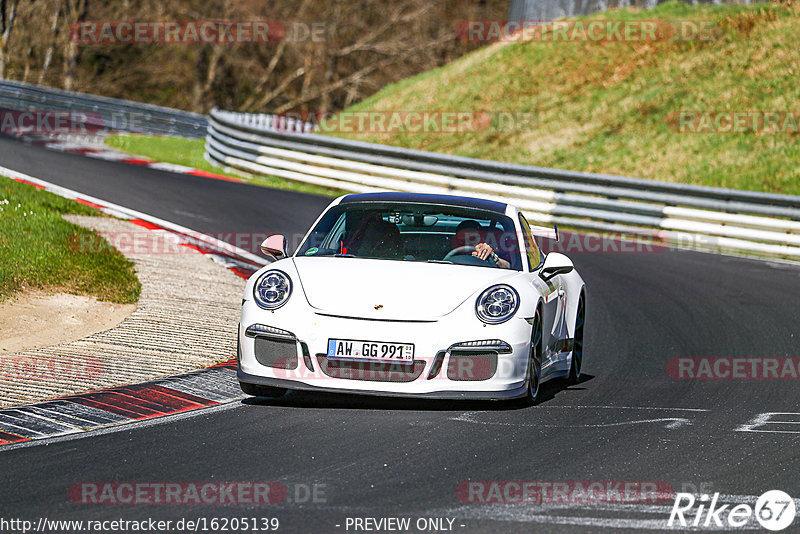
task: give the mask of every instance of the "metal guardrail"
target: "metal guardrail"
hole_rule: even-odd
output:
[[[94,127],[115,131],[125,131],[137,133],[197,138],[205,136],[209,119],[203,115],[143,103],[63,90],[10,80],[0,80],[0,108],[23,111],[70,111],[87,113],[89,117],[88,124]]]
[[[692,248],[745,251],[762,254],[792,257],[800,256],[800,197],[670,183],[617,176],[537,167],[482,160],[349,140],[313,134],[311,125],[274,116],[235,113],[214,109],[211,113],[206,140],[206,158],[214,164],[246,173],[277,176],[323,186],[359,192],[386,190],[443,193],[464,193],[513,203],[525,211],[528,218],[540,224],[566,226],[595,231],[641,235]]]

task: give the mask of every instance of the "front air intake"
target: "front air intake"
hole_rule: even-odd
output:
[[[261,337],[255,337],[255,356],[257,361],[262,365],[273,368],[293,370],[298,367],[298,363],[296,341],[272,339]]]
[[[496,373],[498,362],[498,356],[497,352],[477,352],[473,350],[467,351],[452,351],[447,366],[447,378],[453,381],[484,381],[493,377]]]

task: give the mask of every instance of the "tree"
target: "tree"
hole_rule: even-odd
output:
[[[0,73],[16,79],[25,78],[67,89],[148,102],[206,113],[212,106],[254,112],[335,111],[364,99],[387,84],[439,66],[483,44],[459,41],[455,30],[463,19],[498,19],[506,17],[509,0],[384,0],[380,1],[354,0],[170,0],[125,0],[103,1],[77,0],[0,0]],[[271,26],[285,26],[287,37],[273,42],[196,43],[82,43],[72,37],[77,24],[101,21],[209,21],[269,21]]]
[[[78,61],[80,54],[80,48],[77,40],[73,38],[72,32],[67,32],[69,38],[66,42],[63,66],[63,88],[66,90],[73,90],[75,83],[75,74]],[[86,21],[88,10],[88,0],[64,0],[64,10],[67,22],[72,27]]]
[[[0,0],[0,78],[5,78],[6,73],[7,57],[9,43],[12,33],[16,16],[16,12],[18,0]]]

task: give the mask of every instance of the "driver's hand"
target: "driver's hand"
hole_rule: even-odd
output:
[[[492,247],[485,243],[480,243],[475,246],[475,251],[471,254],[481,260],[487,260],[488,257],[494,252]]]

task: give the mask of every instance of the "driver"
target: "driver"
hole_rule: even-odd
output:
[[[474,220],[464,220],[457,226],[455,235],[453,240],[455,249],[456,243],[462,243],[468,245],[476,243],[472,256],[484,261],[490,262],[500,268],[506,269],[510,269],[510,263],[496,254],[494,250],[481,236],[486,233],[480,224]]]
[[[491,246],[484,242],[477,244],[472,255],[482,260],[492,262],[499,268],[508,269],[510,268],[510,263],[496,254]]]

